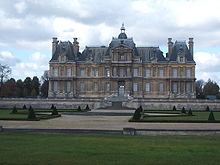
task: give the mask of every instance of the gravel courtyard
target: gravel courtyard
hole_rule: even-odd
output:
[[[201,129],[205,130],[216,129],[220,129],[220,123],[136,123],[128,122],[130,116],[105,116],[99,115],[95,116],[75,115],[63,115],[59,118],[51,119],[50,120],[32,121],[7,121],[1,120],[0,122],[0,126],[2,126],[6,128],[57,128],[62,129],[60,128],[73,129],[87,129],[110,130],[121,130],[124,128],[129,127],[139,129],[174,129],[179,130],[177,129],[194,130]],[[108,110],[109,111],[103,110],[94,110],[91,112],[104,112],[133,113],[133,111],[131,110],[119,110],[121,111],[113,110],[114,111]]]

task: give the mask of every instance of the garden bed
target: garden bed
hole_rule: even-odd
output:
[[[220,111],[217,111],[213,112],[215,119],[216,120],[208,120],[210,112],[206,111],[192,111],[193,115],[189,115],[182,113],[179,111],[144,111],[144,113],[139,120],[135,120],[132,118],[128,121],[133,122],[148,122],[173,123],[220,123]]]

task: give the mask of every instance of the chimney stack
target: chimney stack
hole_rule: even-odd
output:
[[[189,50],[192,57],[193,59],[193,44],[194,46],[193,38],[189,38],[189,43],[188,41],[189,46]]]
[[[52,43],[52,57],[56,51],[59,40],[58,42],[57,37],[53,37],[52,40],[53,40]]]
[[[77,38],[72,38],[74,39],[73,46],[73,52],[75,56],[77,56],[79,52],[79,41],[78,43]]]
[[[168,38],[168,56],[169,60],[172,54],[172,50],[173,46],[172,38]]]

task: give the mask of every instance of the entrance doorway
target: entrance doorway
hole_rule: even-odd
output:
[[[121,85],[120,84],[119,88],[118,92],[119,90],[119,96],[124,96],[125,91],[124,90],[125,87]]]
[[[123,81],[119,81],[118,84],[118,95],[120,96],[124,96],[125,94],[125,82]]]

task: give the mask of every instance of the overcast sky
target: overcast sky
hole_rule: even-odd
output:
[[[107,1],[101,0],[53,0],[49,1],[41,0],[0,0],[0,63],[9,65],[12,69],[12,73],[11,77],[18,79],[23,79],[28,76],[32,77],[36,75],[40,77],[43,74],[44,70],[48,70],[48,63],[51,57],[51,37],[58,37],[59,40],[68,40],[73,41],[72,37],[77,37],[80,44],[81,52],[86,46],[99,46],[104,45],[108,46],[112,38],[118,36],[122,22],[125,24],[127,37],[133,37],[137,46],[160,46],[165,55],[167,51],[167,38],[172,37],[173,41],[178,40],[184,40],[188,41],[188,37],[193,37],[195,42],[194,57],[196,64],[196,78],[206,80],[210,78],[220,83],[220,0],[111,0]]]

